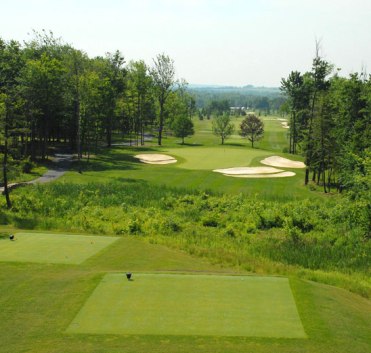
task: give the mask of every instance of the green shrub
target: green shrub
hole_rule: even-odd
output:
[[[36,166],[35,165],[30,159],[30,157],[29,157],[26,159],[21,161],[21,162],[20,166],[23,173],[31,173],[32,169]]]
[[[218,227],[218,221],[215,216],[209,215],[211,216],[206,216],[206,217],[202,219],[202,225],[205,227]]]

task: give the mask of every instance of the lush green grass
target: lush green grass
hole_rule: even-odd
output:
[[[67,330],[68,333],[84,333],[113,334],[220,336],[298,338],[306,337],[286,278],[272,277],[203,275],[145,274],[134,274],[133,280],[128,281],[124,274],[109,274],[104,277],[82,308]]]
[[[143,147],[117,147],[103,150],[98,154],[92,157],[89,164],[85,164],[85,171],[81,175],[75,171],[68,173],[61,178],[60,182],[86,183],[91,182],[108,182],[114,180],[132,180],[145,181],[151,184],[159,186],[165,185],[176,188],[185,188],[189,190],[209,190],[217,193],[259,195],[262,199],[288,201],[286,200],[322,197],[303,186],[304,171],[300,169],[295,169],[296,176],[287,178],[265,179],[248,179],[227,177],[213,171],[213,169],[243,166],[262,166],[260,161],[266,157],[274,155],[278,155],[295,160],[302,160],[301,156],[293,156],[282,152],[287,146],[287,130],[282,128],[276,117],[261,117],[265,122],[266,133],[263,139],[256,144],[256,148],[251,148],[249,141],[238,136],[238,127],[243,117],[233,117],[233,121],[236,127],[236,133],[222,145],[219,138],[213,135],[211,128],[212,120],[202,120],[194,119],[196,135],[186,139],[186,145],[181,145],[176,137],[169,136],[164,138],[162,147],[156,146],[155,140]],[[178,159],[178,163],[167,165],[154,165],[144,164],[132,156],[142,153],[163,153],[172,155]]]
[[[240,353],[244,352],[272,353],[301,353],[305,352],[328,353],[364,353],[371,350],[371,305],[368,300],[338,288],[292,278],[290,280],[290,285],[304,329],[308,337],[304,339],[236,337],[218,336],[150,335],[125,335],[111,334],[103,335],[66,333],[67,329],[107,272],[133,270],[135,279],[139,270],[149,273],[157,269],[170,271],[173,267],[180,269],[184,272],[199,268],[210,273],[214,272],[218,273],[221,269],[182,252],[167,249],[161,246],[148,244],[143,240],[130,237],[122,239],[79,265],[17,263],[5,262],[0,263],[0,352],[9,353],[27,352],[32,353],[91,353],[110,352],[114,353],[133,352],[199,352]],[[139,280],[129,284],[140,284]]]
[[[144,181],[156,186],[164,186],[194,190],[207,190],[219,193],[236,194],[240,193],[254,195],[258,194],[261,198],[271,200],[288,200],[308,198],[317,198],[323,196],[309,190],[303,186],[304,171],[300,169],[295,170],[296,176],[287,178],[265,179],[250,179],[226,177],[219,173],[214,173],[213,169],[226,167],[249,166],[264,166],[259,162],[264,158],[274,154],[261,150],[227,145],[210,147],[188,146],[154,148],[144,147],[133,148],[119,147],[104,151],[91,159],[90,164],[85,166],[86,168],[82,174],[71,171],[61,178],[58,182],[72,183],[109,182],[114,180],[123,181]],[[179,162],[174,164],[166,165],[156,165],[144,164],[132,156],[140,153],[163,153],[175,156]],[[293,158],[281,153],[285,157]]]
[[[100,251],[117,240],[117,237],[103,237],[79,235],[31,233],[16,233],[14,242],[6,238],[0,240],[0,261],[51,263],[80,264],[88,258]]]
[[[369,300],[341,289],[308,281],[304,278],[344,287],[368,297],[370,293],[368,240],[364,236],[364,226],[368,224],[366,208],[336,197],[326,197],[303,187],[303,171],[296,170],[297,176],[291,178],[250,180],[226,178],[190,160],[204,154],[209,166],[229,163],[230,155],[236,155],[234,162],[259,166],[262,154],[291,156],[281,153],[287,145],[286,130],[268,116],[265,120],[266,134],[253,151],[236,133],[221,147],[219,139],[211,134],[211,121],[197,121],[196,135],[185,140],[189,145],[181,146],[178,139],[170,136],[164,139],[164,147],[158,147],[153,143],[141,148],[116,147],[99,152],[91,161],[82,175],[73,170],[57,182],[47,185],[30,186],[12,191],[13,210],[7,211],[3,205],[0,214],[0,223],[8,227],[86,233],[123,235],[120,239],[99,251],[80,264],[15,262],[0,261],[0,353],[34,352],[38,353],[206,352],[346,353],[363,353],[371,351],[371,305]],[[307,339],[290,338],[171,335],[66,333],[68,327],[108,273],[123,273],[128,270],[136,273],[211,274],[280,274],[290,277],[290,285]],[[138,153],[171,151],[180,159],[178,164],[165,166],[145,165],[132,157]],[[10,241],[0,240],[0,247]],[[237,126],[240,118],[234,118]]]
[[[249,166],[255,158],[260,160],[272,155],[272,152],[263,151],[258,149],[244,148],[226,145],[225,146],[203,147],[191,147],[187,146],[183,148],[175,148],[163,149],[163,152],[172,155],[179,161],[177,167],[178,167],[190,170],[205,170],[212,171],[213,169],[233,167],[238,167]]]

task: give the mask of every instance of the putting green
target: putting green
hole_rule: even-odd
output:
[[[181,168],[193,170],[210,170],[223,168],[240,167],[245,167],[249,166],[254,158],[264,159],[272,154],[271,152],[261,150],[227,146],[223,147],[218,146],[214,147],[199,147],[177,148],[171,148],[164,150],[164,153],[168,153],[178,159],[180,156],[183,160],[178,167]]]
[[[155,335],[236,336],[291,338],[307,338],[305,334],[287,278],[243,276],[201,275],[135,274],[132,281],[128,281],[123,274],[109,274],[105,276],[67,329],[67,333],[114,334]]]
[[[39,233],[17,233],[13,242],[7,239],[0,240],[0,261],[28,262],[45,263],[79,264],[106,247],[116,241],[118,237],[87,236],[83,235],[48,234]]]

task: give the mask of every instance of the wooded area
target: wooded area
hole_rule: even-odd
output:
[[[87,54],[54,37],[52,32],[35,33],[32,40],[22,45],[15,41],[6,42],[0,39],[0,90],[1,146],[3,154],[3,179],[6,194],[7,172],[11,167],[26,168],[30,161],[47,158],[51,146],[62,146],[77,154],[79,161],[85,153],[88,160],[91,153],[101,144],[111,147],[114,135],[129,139],[130,143],[143,146],[146,132],[158,138],[158,145],[162,145],[162,137],[165,130],[171,128],[181,139],[193,133],[192,116],[198,111],[200,119],[226,114],[244,114],[255,107],[259,113],[274,110],[290,116],[289,143],[289,153],[304,155],[307,168],[305,178],[305,185],[311,180],[322,186],[324,191],[350,189],[356,193],[366,188],[370,156],[371,78],[364,73],[360,74],[355,73],[346,78],[339,75],[338,71],[333,74],[333,66],[318,55],[318,49],[310,72],[302,73],[294,71],[281,82],[281,96],[273,89],[254,89],[250,87],[241,88],[237,93],[229,88],[199,91],[193,95],[184,81],[176,81],[174,61],[165,54],[159,54],[153,61],[153,66],[149,67],[144,61],[132,61],[127,64],[119,51],[100,57],[89,58]],[[242,96],[247,106],[236,110],[233,104],[242,102]]]
[[[185,89],[186,85],[185,81],[180,82],[175,79],[175,70],[173,61],[166,54],[159,54],[153,61],[153,67],[149,67],[143,61],[129,62],[127,66],[121,52],[107,53],[105,57],[89,58],[87,54],[55,38],[51,32],[34,33],[34,39],[22,45],[15,41],[6,42],[0,39],[0,95],[3,150],[10,151],[12,158],[19,159],[30,157],[32,161],[37,158],[46,159],[50,142],[58,142],[67,146],[81,157],[84,152],[88,154],[95,150],[98,144],[104,142],[107,146],[111,146],[114,132],[119,132],[124,136],[129,137],[138,144],[144,144],[144,130],[158,132],[158,141],[161,145],[161,137],[165,122],[169,127],[175,119],[188,118],[195,104]]]
[[[333,187],[340,191],[345,188],[352,189],[355,193],[362,192],[371,181],[365,177],[370,173],[371,109],[371,77],[364,73],[352,73],[349,78],[341,77],[338,70],[333,74],[333,65],[320,57],[317,42],[317,48],[311,71],[303,74],[297,71],[292,71],[287,79],[282,79],[281,88],[288,98],[284,108],[290,115],[289,146],[289,152],[295,154],[299,153],[304,155],[306,167],[305,185],[310,181],[310,172],[312,181],[322,185],[325,193]]]

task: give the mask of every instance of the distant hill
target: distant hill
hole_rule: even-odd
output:
[[[189,90],[195,92],[207,92],[212,94],[223,93],[234,93],[246,95],[257,96],[280,96],[282,91],[277,87],[266,87],[262,86],[260,87],[256,87],[252,85],[240,86],[226,86],[218,85],[196,84],[189,84]]]
[[[199,108],[204,108],[211,104],[212,101],[228,101],[228,104],[232,107],[248,107],[261,110],[278,110],[285,100],[285,98],[278,87],[256,87],[252,85],[240,86],[205,85],[201,84],[189,84],[188,89],[191,94],[196,98],[196,106]]]

